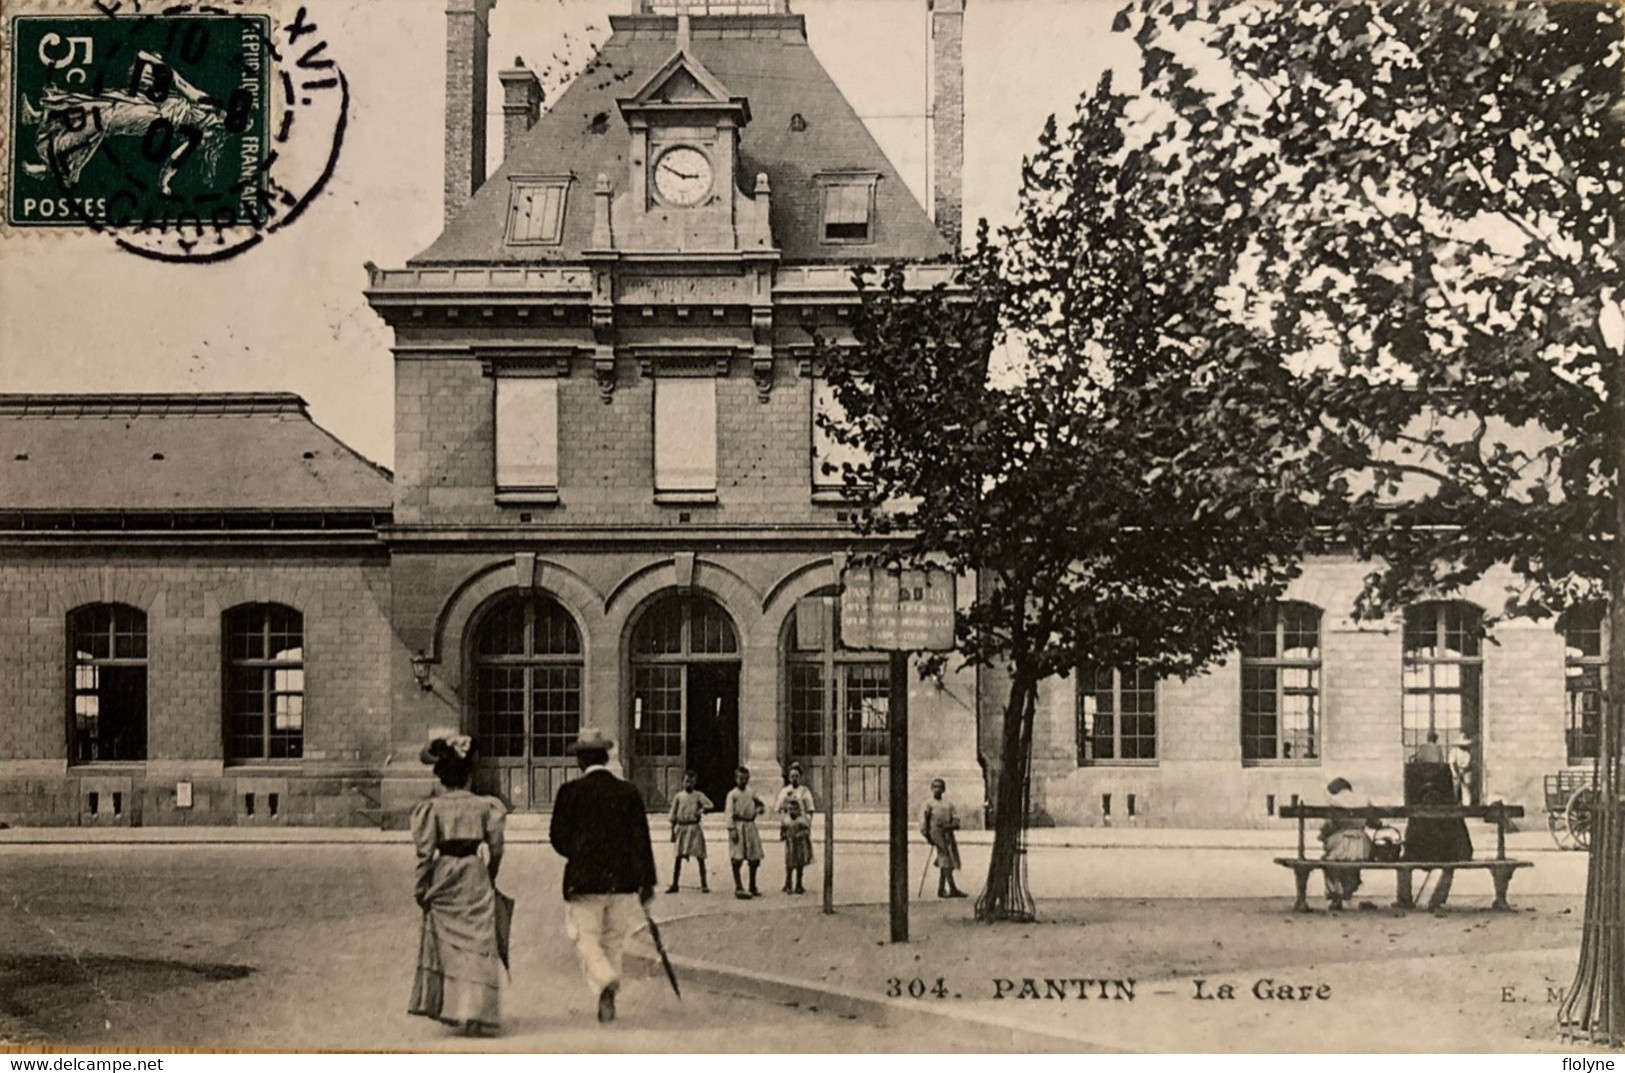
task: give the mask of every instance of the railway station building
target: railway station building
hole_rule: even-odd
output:
[[[398,824],[429,783],[416,754],[429,727],[459,725],[480,743],[479,785],[526,813],[543,813],[575,767],[567,749],[582,725],[602,726],[618,741],[616,762],[658,810],[689,768],[716,802],[742,763],[768,795],[795,761],[818,792],[830,743],[839,811],[884,811],[888,797],[888,657],[835,645],[835,741],[823,740],[824,658],[797,636],[797,601],[833,592],[854,542],[840,487],[821,465],[840,456],[814,422],[829,400],[811,350],[814,331],[839,337],[851,314],[853,265],[908,261],[921,287],[945,278],[961,237],[964,2],[930,0],[932,195],[917,201],[807,44],[805,21],[783,0],[688,5],[646,0],[615,20],[592,68],[544,110],[536,75],[519,65],[503,70],[501,166],[485,174],[490,0],[448,0],[444,232],[403,265],[370,266],[365,298],[393,333],[394,472],[373,465],[320,429],[293,394],[0,395],[0,822],[27,824]],[[1543,773],[1588,765],[1596,750],[1603,656],[1601,624],[1502,623],[1487,642],[1475,626],[1504,597],[1505,577],[1368,624],[1349,618],[1364,566],[1332,557],[1316,561],[1233,659],[1188,683],[1151,681],[1130,671],[1091,668],[1044,685],[1035,744],[1034,820],[1061,825],[1268,826],[1293,797],[1316,801],[1339,775],[1372,801],[1399,800],[1405,762],[1428,738],[1471,743],[1476,794],[1536,806]],[[1000,671],[951,666],[939,679],[909,674],[909,797],[918,804],[937,776],[973,823],[990,793],[1006,684]]]

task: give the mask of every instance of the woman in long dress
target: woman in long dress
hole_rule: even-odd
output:
[[[1369,822],[1368,818],[1356,811],[1352,786],[1346,779],[1337,778],[1327,785],[1331,805],[1349,809],[1349,814],[1329,817],[1320,828],[1319,839],[1323,845],[1323,859],[1331,861],[1365,861],[1371,859],[1372,842],[1365,830]],[[1359,869],[1322,868],[1327,898],[1333,911],[1342,910],[1344,902],[1351,899],[1360,886],[1361,876]]]
[[[435,733],[419,758],[432,765],[440,784],[435,793],[415,807],[410,821],[417,857],[415,897],[423,912],[419,954],[409,1013],[430,1017],[474,1035],[496,1032],[500,1022],[500,974],[502,967],[497,935],[498,904],[494,883],[503,855],[505,807],[498,799],[474,794],[468,789],[473,767],[471,739],[452,730]]]

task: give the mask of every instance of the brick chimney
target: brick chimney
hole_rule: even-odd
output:
[[[504,126],[503,159],[508,160],[518,139],[536,123],[544,95],[537,76],[525,66],[522,57],[515,57],[513,66],[498,73],[504,92]]]
[[[963,31],[965,0],[928,0],[930,19],[932,90],[930,133],[933,201],[932,210],[936,226],[956,252],[962,243],[962,177],[964,162],[964,96]]]
[[[444,193],[445,220],[449,222],[483,183],[486,176],[486,124],[488,65],[489,15],[497,0],[447,0],[446,103]]]

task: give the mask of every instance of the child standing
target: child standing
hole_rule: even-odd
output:
[[[781,824],[781,838],[785,843],[785,893],[804,894],[803,869],[814,861],[810,818],[802,814],[798,800],[791,800],[786,803],[784,819]]]
[[[698,775],[690,769],[684,773],[683,790],[673,796],[670,817],[675,854],[673,877],[667,893],[674,894],[679,892],[679,880],[683,861],[691,857],[696,860],[700,875],[700,889],[703,894],[709,892],[706,864],[706,844],[701,823],[704,813],[716,808],[706,795],[696,789]]]
[[[759,896],[757,874],[764,855],[763,846],[755,822],[766,810],[763,801],[748,789],[750,771],[742,766],[736,769],[736,787],[728,793],[725,803],[730,845],[730,860],[735,886],[735,898],[746,899]],[[749,864],[749,888],[748,893],[741,882],[741,863]]]
[[[955,832],[960,825],[954,806],[943,800],[946,782],[938,777],[930,783],[932,799],[926,806],[922,818],[922,834],[936,851],[936,863],[939,870],[938,898],[962,898],[967,896],[954,882],[953,873],[961,867]]]
[[[775,801],[774,810],[782,818],[786,813],[786,803],[794,799],[799,805],[802,813],[810,823],[815,811],[815,802],[810,789],[803,784],[803,771],[800,763],[793,763],[788,767],[786,785],[781,789]]]
[[[792,893],[791,870],[795,867],[790,860],[792,854],[789,827],[790,806],[796,806],[800,816],[810,832],[815,805],[811,790],[802,783],[803,773],[800,763],[792,763],[787,770],[787,782],[776,797],[774,809],[780,819],[780,837],[786,847],[786,881],[783,889],[785,893]],[[808,854],[806,863],[811,861],[809,835]]]

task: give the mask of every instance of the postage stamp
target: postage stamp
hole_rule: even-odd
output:
[[[11,30],[11,179],[7,209],[11,224],[32,227],[126,227],[193,220],[223,226],[261,222],[267,213],[262,196],[267,187],[270,20],[264,15],[189,13],[116,18],[104,16],[13,16]]]
[[[106,236],[117,249],[150,259],[178,263],[215,263],[239,256],[301,218],[335,174],[350,114],[349,84],[316,17],[305,6],[271,1],[148,5],[137,0],[99,0],[68,11],[12,10],[0,25],[8,89],[1,126],[8,138],[5,223],[14,236],[88,231]]]

